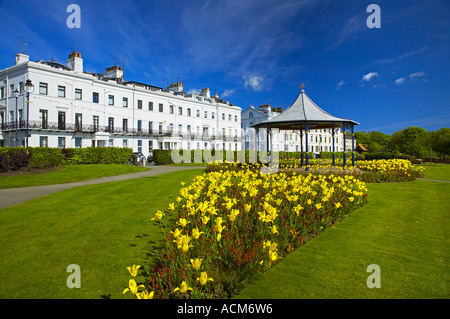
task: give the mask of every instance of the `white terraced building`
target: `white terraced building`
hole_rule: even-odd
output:
[[[185,94],[182,83],[177,82],[164,89],[159,87],[132,81],[125,81],[123,69],[117,65],[106,69],[104,73],[88,73],[83,68],[83,60],[79,52],[71,52],[65,65],[52,61],[30,61],[28,55],[21,53],[16,54],[15,65],[0,71],[0,146],[15,146],[76,148],[93,146],[97,147],[128,147],[147,156],[154,149],[194,149],[241,150],[241,108],[221,99],[217,95],[211,96],[208,88],[204,89],[201,94]]]

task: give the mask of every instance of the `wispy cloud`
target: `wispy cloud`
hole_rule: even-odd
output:
[[[394,84],[400,85],[404,83],[405,82],[405,78],[404,77],[400,77],[402,78],[399,78],[394,81],[396,83]]]
[[[401,122],[397,122],[382,126],[366,129],[366,131],[377,131],[389,129],[403,129],[409,126],[417,126],[425,128],[438,126],[447,127],[450,125],[450,113],[449,113],[438,116],[426,117],[415,120],[405,121]]]
[[[245,86],[246,88],[250,88],[255,91],[261,91],[263,88],[263,83],[264,79],[260,76],[253,75],[249,75],[247,74],[242,77],[245,81]]]
[[[383,59],[373,62],[373,64],[383,64],[381,65],[399,62],[413,56],[421,53],[427,50],[429,46],[425,46],[421,48],[420,49],[411,51],[395,57],[391,58]]]
[[[422,72],[418,72],[410,74],[409,77],[411,79],[420,78],[418,77],[423,77],[425,76],[425,72],[421,71]]]
[[[426,74],[425,72],[421,71],[420,72],[416,72],[409,75],[408,78],[402,77],[398,78],[393,82],[397,85],[401,85],[406,83],[407,82],[414,82],[421,78],[424,82],[428,82],[428,79],[425,78]]]
[[[336,85],[336,89],[339,90],[345,85],[347,84],[346,82],[342,80],[343,81],[341,81]]]
[[[226,89],[222,94],[221,96],[224,98],[228,98],[232,96],[235,92],[237,90],[233,89]]]
[[[299,15],[303,13],[302,8],[306,5],[310,5],[308,0],[278,2],[257,0],[239,1],[231,1],[218,0],[214,1],[208,1],[184,7],[180,19],[182,25],[183,35],[182,40],[183,52],[178,58],[194,66],[193,72],[224,72],[229,77],[235,80],[241,78],[247,74],[257,74],[266,78],[269,74],[282,77],[285,72],[298,68],[302,61],[291,62],[288,68],[286,65],[287,57],[294,52],[300,52],[305,42],[303,35],[293,28]]]
[[[376,72],[371,72],[369,73],[368,73],[364,75],[363,76],[361,81],[369,82],[371,79],[377,76],[378,76],[380,75]]]

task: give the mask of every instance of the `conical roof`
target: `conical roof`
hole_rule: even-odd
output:
[[[344,124],[357,125],[360,124],[352,120],[336,117],[323,110],[312,101],[305,92],[302,84],[300,93],[296,99],[284,112],[270,120],[264,121],[252,126],[255,127],[277,127],[281,129],[296,129],[304,127],[307,122],[309,127],[310,128],[328,128],[340,126]]]

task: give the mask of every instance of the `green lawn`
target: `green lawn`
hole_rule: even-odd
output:
[[[145,265],[151,262],[162,236],[156,224],[150,220],[157,209],[166,209],[169,203],[174,202],[183,181],[189,183],[203,169],[193,169],[139,179],[80,187],[57,193],[0,211],[0,298],[132,298],[129,294],[121,296],[130,276],[125,268],[135,263]],[[369,184],[369,203],[292,253],[242,291],[236,298],[270,298],[450,298],[450,202],[448,198],[450,183],[418,180],[404,183]],[[379,264],[381,271],[381,289],[370,289],[366,287],[367,267],[371,264]],[[66,282],[69,275],[65,270],[72,263],[81,267],[81,289],[67,289]],[[425,172],[425,178],[437,179],[448,175],[450,167],[433,167]]]
[[[0,177],[0,189],[8,188],[55,184],[74,182],[82,180],[92,179],[107,176],[118,175],[122,174],[139,172],[148,170],[148,168],[130,165],[112,164],[93,164],[91,165],[68,165],[61,169],[47,173]]]
[[[450,191],[450,183],[444,183],[418,180],[413,182],[377,184],[368,184],[369,194],[369,203],[298,249],[267,272],[258,280],[243,290],[236,298],[281,298],[285,299],[318,298],[446,298],[450,298],[450,201],[448,195]],[[366,271],[370,264],[379,264],[381,275],[381,288],[369,289],[365,283],[369,275]]]
[[[143,265],[151,259],[157,245],[162,238],[159,229],[151,219],[157,209],[166,209],[169,202],[174,202],[181,187],[180,182],[190,183],[194,176],[204,171],[192,169],[140,179],[86,186],[68,190],[47,196],[0,211],[0,298],[129,298],[131,295],[122,296],[123,289],[127,286],[130,276],[126,268],[134,263]],[[69,275],[66,271],[69,264],[78,264],[81,270],[81,288],[67,289],[66,281]]]
[[[429,179],[441,180],[450,181],[450,165],[448,164],[422,164],[424,165],[419,165],[425,167],[424,174],[424,178]]]

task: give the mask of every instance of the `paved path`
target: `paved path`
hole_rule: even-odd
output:
[[[56,192],[76,187],[88,185],[133,179],[158,175],[181,170],[192,169],[203,169],[206,167],[180,166],[150,166],[150,170],[142,172],[103,177],[99,178],[75,182],[70,183],[34,186],[18,188],[0,189],[0,210],[18,204],[40,197]]]
[[[423,178],[416,178],[419,180],[431,181],[438,182],[443,182],[450,183],[450,181],[442,180],[427,179]]]

